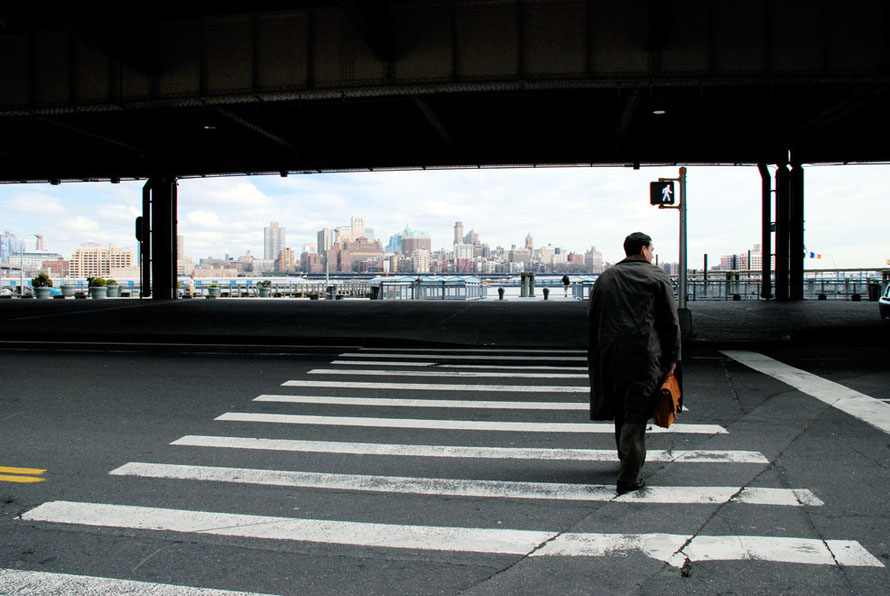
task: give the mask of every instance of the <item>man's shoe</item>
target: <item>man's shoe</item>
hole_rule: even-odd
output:
[[[645,486],[645,480],[641,479],[639,482],[633,483],[617,482],[617,491],[618,495],[623,495],[623,494],[641,489]]]

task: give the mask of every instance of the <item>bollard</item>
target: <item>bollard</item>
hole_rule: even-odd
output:
[[[503,287],[499,287],[497,291],[498,291],[499,300],[503,300],[504,298],[505,290]]]
[[[545,301],[548,300],[550,290],[546,287],[544,287],[542,291],[543,293],[543,298]]]
[[[528,274],[529,278],[529,297],[535,297],[535,272],[531,272]]]

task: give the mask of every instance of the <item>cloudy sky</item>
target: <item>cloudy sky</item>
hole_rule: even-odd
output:
[[[595,245],[611,263],[623,257],[621,244],[626,233],[640,230],[652,235],[661,262],[678,261],[678,213],[648,205],[648,183],[660,177],[677,177],[677,167],[664,168],[568,168],[423,171],[236,177],[180,180],[179,193],[179,233],[185,236],[185,253],[196,258],[251,253],[262,258],[263,228],[276,220],[286,229],[287,245],[299,252],[305,243],[314,243],[318,229],[348,225],[351,216],[361,216],[384,242],[407,226],[430,234],[434,249],[451,246],[454,221],[463,221],[465,233],[473,228],[490,247],[522,245],[526,234],[533,234],[535,246],[550,244],[572,251],[585,251]],[[821,260],[806,260],[807,268],[886,268],[890,254],[886,200],[890,199],[890,165],[806,167],[806,248],[823,256]],[[141,182],[119,183],[68,183],[60,185],[0,185],[0,231],[8,230],[18,235],[43,234],[47,250],[69,256],[74,249],[87,242],[135,249],[134,220],[141,212]],[[760,241],[760,175],[755,167],[692,167],[688,169],[688,235],[690,268],[700,268],[706,253],[712,266],[723,255],[745,252]]]

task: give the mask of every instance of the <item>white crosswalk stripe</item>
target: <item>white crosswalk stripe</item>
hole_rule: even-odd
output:
[[[588,374],[568,373],[516,372],[508,374],[502,372],[450,371],[413,371],[379,370],[331,369],[311,369],[308,374],[331,375],[376,376],[385,376],[389,377],[404,376],[420,377],[469,378],[519,378],[558,379],[588,378]]]
[[[412,354],[399,354],[399,358],[429,360],[433,358],[437,359],[452,360],[475,360],[479,361],[492,360],[527,361],[544,361],[587,362],[587,356],[545,356],[498,354],[499,355],[481,354],[476,355],[463,353],[457,354]],[[380,358],[381,354],[356,352],[354,353],[343,353],[338,356],[341,358]],[[387,354],[386,357],[393,357],[393,354]]]
[[[554,483],[474,480],[447,478],[420,478],[235,468],[131,462],[109,473],[113,475],[252,484],[338,490],[492,498],[598,501],[620,500],[647,503],[695,504],[733,502],[764,505],[796,506],[805,505],[818,506],[824,504],[809,491],[804,489],[778,489],[747,487],[650,487],[642,491],[616,496],[613,486]]]
[[[300,393],[262,394],[253,399],[251,411],[227,411],[215,417],[223,435],[186,435],[169,444],[190,454],[185,463],[131,461],[108,472],[119,479],[165,480],[178,486],[228,485],[232,491],[265,490],[275,500],[274,486],[315,492],[342,491],[359,499],[381,494],[420,499],[477,499],[491,507],[508,498],[514,507],[529,507],[535,502],[609,503],[608,508],[674,505],[693,507],[824,507],[821,498],[806,488],[750,486],[750,475],[736,485],[731,481],[719,486],[671,486],[663,483],[618,496],[613,485],[522,480],[528,465],[509,464],[521,460],[536,462],[538,470],[580,462],[617,462],[613,424],[587,421],[586,355],[580,350],[363,348],[340,354],[328,368],[311,368],[305,376],[350,376],[356,381],[296,378],[281,384]],[[366,515],[368,519],[314,519],[186,509],[52,500],[21,515],[24,521],[126,529],[130,531],[169,532],[385,549],[501,554],[535,557],[607,557],[636,552],[679,568],[689,561],[766,561],[798,564],[880,568],[885,566],[856,541],[804,537],[741,535],[715,536],[683,533],[575,533],[546,528],[469,527],[375,523],[375,512],[358,509],[345,517]],[[647,461],[672,465],[702,464],[750,471],[745,465],[769,466],[769,459],[757,451],[714,449],[648,449]],[[650,426],[649,434],[669,436],[660,440],[679,445],[697,435],[726,443],[726,427],[684,421],[666,429]],[[451,464],[473,459],[474,474],[498,466],[497,480],[466,477]],[[331,468],[329,454],[359,458],[361,475]],[[594,437],[609,449],[591,449],[558,446],[578,435]],[[422,458],[427,461],[400,459],[394,464],[421,471],[416,476],[373,473],[375,466],[392,470],[391,458]],[[346,433],[348,427],[359,441],[311,440],[313,434]],[[391,408],[394,416],[368,416],[368,408]],[[380,435],[363,429],[388,429],[389,442],[374,441]],[[239,461],[239,467],[218,464],[221,458]],[[445,393],[461,392],[460,399],[442,399]],[[396,382],[408,376],[431,382]],[[392,438],[409,432],[408,444]],[[499,382],[474,384],[471,380],[488,378]],[[345,395],[315,395],[341,389]],[[226,436],[248,432],[255,436]]]
[[[461,364],[444,364],[432,361],[428,362],[377,361],[341,360],[335,360],[330,363],[336,365],[386,366],[405,367],[431,367],[451,369],[474,369],[497,370],[557,370],[570,372],[587,371],[587,367],[575,366],[540,366],[530,365],[526,366],[516,365],[483,365]]]
[[[585,393],[589,392],[589,386],[565,386],[549,385],[545,386],[525,385],[485,385],[442,383],[438,384],[412,383],[362,382],[299,380],[288,380],[281,386],[294,387],[318,388],[357,389],[380,389],[414,391],[424,390],[435,391],[454,391],[469,392],[473,391],[486,392],[537,393]]]
[[[555,354],[587,354],[586,350],[558,349],[547,349],[493,348],[384,348],[380,347],[374,348],[363,348],[359,348],[363,352],[403,353],[420,352],[427,352],[439,356],[442,354],[455,353],[465,354],[470,353],[493,354],[546,354],[550,355]]]
[[[216,436],[187,435],[171,443],[173,445],[220,448],[318,453],[339,453],[343,454],[438,458],[516,459],[554,461],[618,462],[615,449],[563,449],[490,447],[346,442]],[[754,451],[734,450],[702,450],[676,451],[649,449],[647,453],[647,462],[769,464],[769,460],[762,454]]]
[[[350,405],[362,406],[432,408],[498,409],[520,409],[554,411],[560,410],[587,411],[589,407],[588,403],[572,402],[534,402],[512,401],[488,401],[421,399],[376,398],[321,396],[262,394],[253,401],[266,402],[307,404]]]
[[[217,421],[307,425],[397,428],[505,432],[558,433],[581,433],[614,434],[614,425],[607,423],[547,423],[459,420],[392,418],[300,415],[239,412],[229,412],[216,417]],[[666,429],[652,425],[650,432],[654,433],[718,434],[723,434],[727,431],[718,425],[677,423]]]
[[[35,595],[62,594],[68,596],[113,594],[117,596],[141,596],[145,595],[158,596],[264,596],[256,593],[212,589],[101,577],[10,569],[0,569],[0,594]]]
[[[882,563],[854,541],[750,536],[710,536],[698,535],[563,533],[551,531],[406,525],[264,516],[63,501],[46,503],[24,514],[22,520],[106,527],[306,542],[318,542],[367,547],[523,555],[533,557],[548,556],[601,557],[637,551],[656,559],[679,567],[687,560],[756,560],[825,565],[883,567]]]

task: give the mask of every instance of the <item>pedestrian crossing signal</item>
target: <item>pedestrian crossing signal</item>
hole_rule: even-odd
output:
[[[657,182],[650,182],[650,205],[675,205],[674,185],[674,181],[659,181]]]

